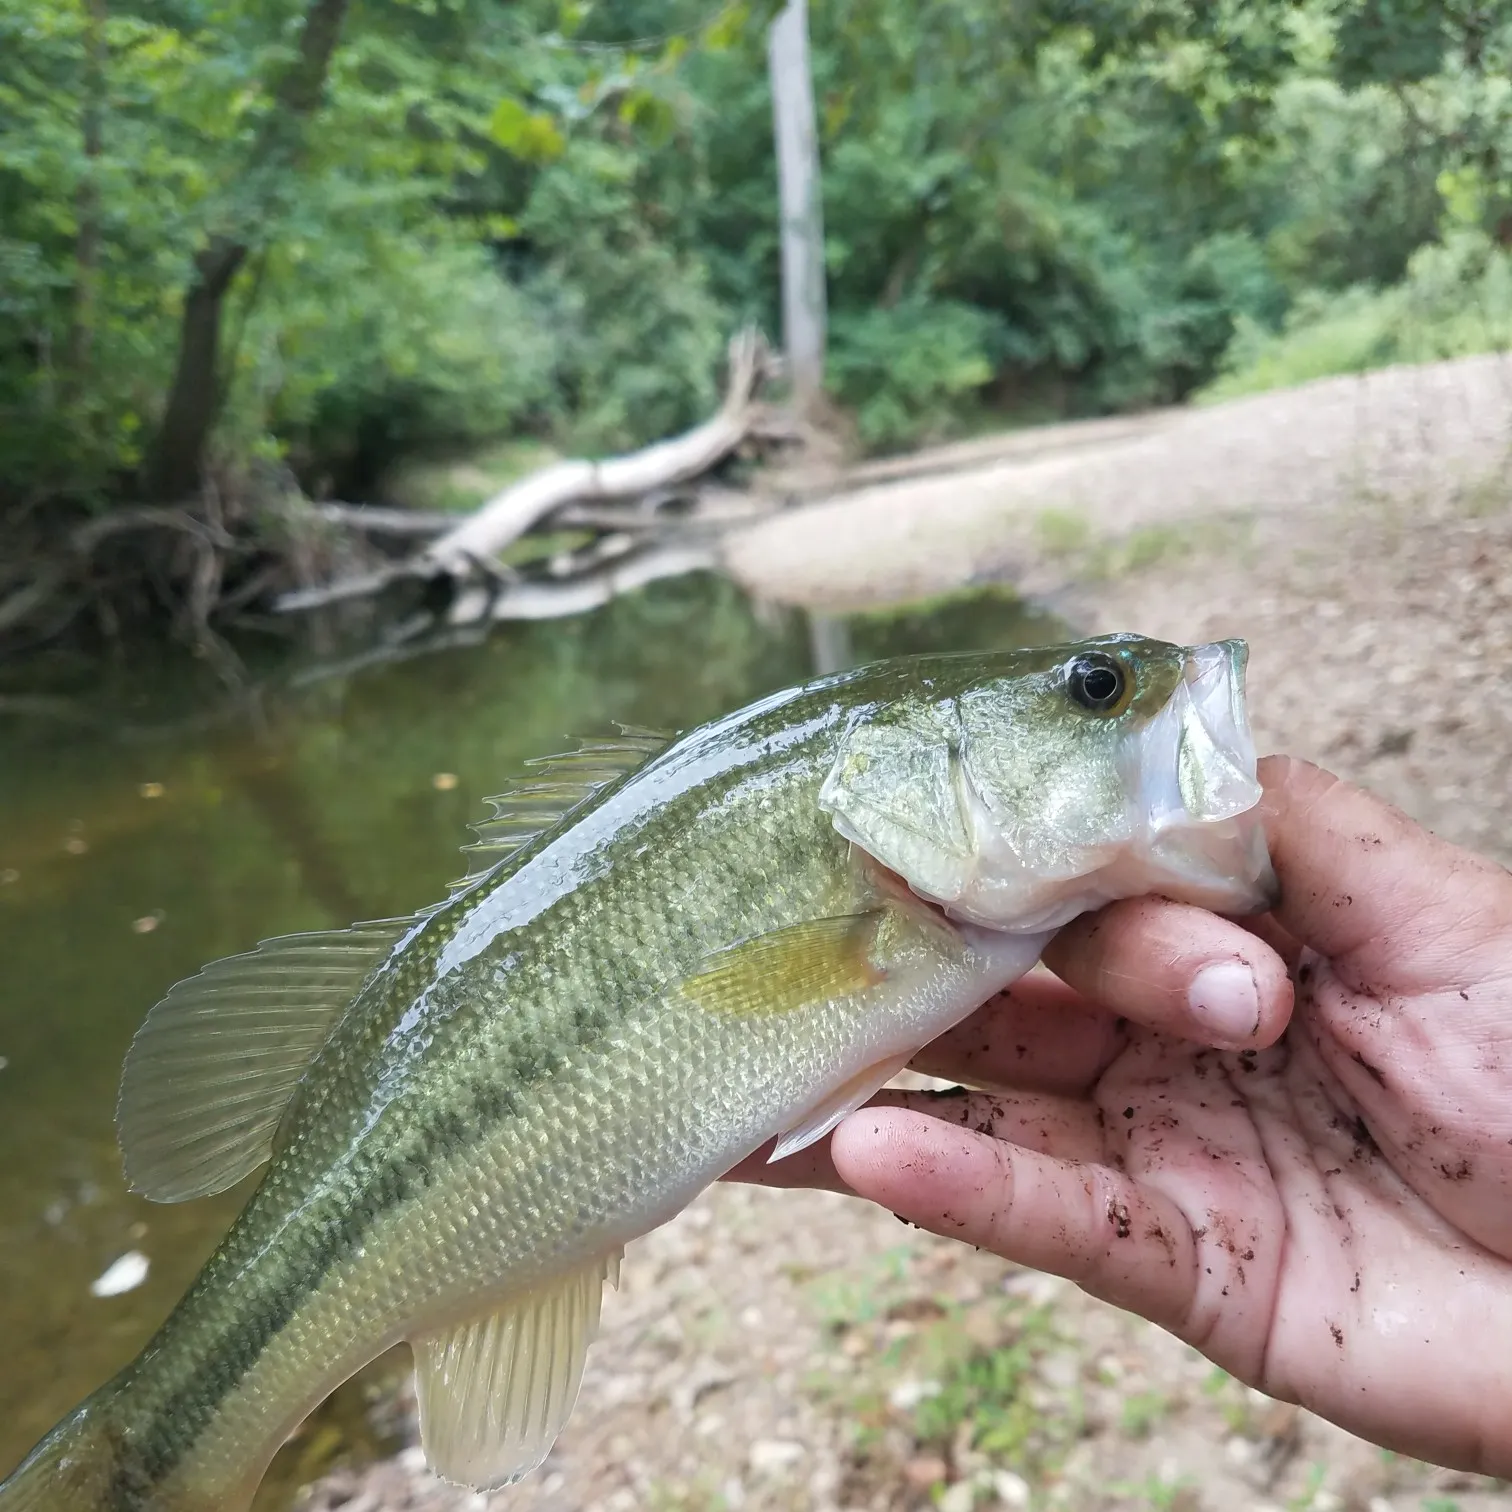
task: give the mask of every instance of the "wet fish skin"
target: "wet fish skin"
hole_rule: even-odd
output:
[[[1101,842],[1105,872],[1125,862],[1136,820],[1128,752],[1193,677],[1190,652],[1129,638],[1100,644],[1130,669],[1128,709],[1096,720],[1066,704],[1063,669],[1085,648],[911,659],[860,670],[777,695],[688,736],[596,794],[439,909],[402,929],[298,1079],[267,1173],[215,1256],[142,1355],[56,1429],[0,1490],[0,1512],[74,1508],[139,1512],[245,1506],[277,1444],[330,1390],[395,1341],[417,1342],[426,1448],[474,1483],[511,1478],[550,1446],[550,1423],[493,1429],[502,1449],[459,1429],[446,1381],[499,1343],[465,1326],[539,1293],[576,1298],[536,1308],[532,1328],[575,1345],[596,1318],[598,1282],[627,1241],[665,1221],[715,1177],[843,1087],[855,1093],[1033,964],[1050,930],[981,916],[1006,894],[980,867],[941,911],[889,882],[867,856],[874,810],[849,802],[846,770],[863,786],[880,749],[906,773],[878,850],[902,823],[925,837],[952,800],[1003,810],[990,773],[1017,772],[1008,805],[1040,801],[1021,777],[1027,761],[1056,791],[1070,830],[1021,813],[1043,871],[1064,870]],[[949,744],[971,699],[1008,708],[999,750],[978,719],[966,757]],[[557,1363],[538,1394],[561,1417],[577,1377]],[[1225,837],[1235,868],[1256,870],[1252,835]],[[867,733],[890,725],[905,733],[867,755]],[[1233,884],[1255,907],[1264,880],[1248,873]],[[1055,908],[1076,904],[1059,877]],[[944,917],[959,902],[970,922]]]

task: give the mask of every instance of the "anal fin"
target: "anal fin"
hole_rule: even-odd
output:
[[[495,1490],[520,1480],[545,1459],[576,1403],[588,1347],[598,1327],[604,1283],[617,1284],[622,1251],[617,1249],[504,1304],[493,1312],[443,1332],[413,1339],[421,1440],[432,1470],[443,1478],[479,1491]]]
[[[889,1081],[907,1066],[912,1058],[912,1054],[904,1054],[868,1067],[832,1091],[791,1128],[782,1133],[767,1163],[774,1163],[811,1145],[832,1131],[844,1118],[864,1105]]]

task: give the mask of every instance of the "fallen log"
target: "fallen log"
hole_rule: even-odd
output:
[[[627,500],[697,478],[733,452],[752,431],[757,388],[770,367],[770,356],[759,334],[749,329],[740,333],[730,345],[728,386],[724,402],[716,416],[683,435],[624,456],[600,461],[564,461],[551,465],[501,492],[423,551],[413,567],[417,575],[447,574],[460,579],[472,576],[477,563],[492,558],[549,515],[568,504],[599,504]]]
[[[718,566],[718,552],[713,543],[681,543],[630,552],[616,557],[592,571],[564,580],[527,580],[506,584],[493,591],[477,585],[464,590],[452,603],[444,619],[449,626],[458,627],[489,621],[549,619],[582,613],[603,606],[617,596],[645,586],[652,582]]]

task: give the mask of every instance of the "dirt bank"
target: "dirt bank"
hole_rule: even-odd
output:
[[[489,1501],[460,1496],[426,1477],[416,1453],[360,1476],[333,1476],[311,1493],[313,1506],[354,1511],[489,1505],[514,1512],[630,1512],[634,1509],[905,1509],[985,1506],[1250,1512],[1512,1512],[1512,1492],[1403,1461],[1242,1389],[1182,1345],[1059,1284],[937,1240],[837,1198],[720,1188],[630,1252],[623,1291],[611,1299],[577,1414],[540,1476]],[[764,596],[837,608],[1019,572],[1088,629],[1134,628],[1183,641],[1234,633],[1251,641],[1253,715],[1261,747],[1304,753],[1372,786],[1447,835],[1512,862],[1512,700],[1505,695],[1512,643],[1512,366],[1489,359],[1328,383],[1168,419],[1100,446],[895,486],[768,524],[731,549],[731,570]],[[991,1427],[993,1452],[971,1447],[971,1420]],[[994,1372],[972,1363],[997,1348]]]

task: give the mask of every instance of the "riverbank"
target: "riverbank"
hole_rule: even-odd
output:
[[[1512,1512],[1512,1491],[1384,1454],[1302,1412],[1260,1398],[1211,1368],[1195,1352],[1051,1279],[1021,1272],[829,1195],[719,1188],[629,1252],[622,1291],[610,1297],[577,1414],[540,1475],[493,1499],[471,1499],[430,1479],[416,1450],[361,1474],[334,1474],[306,1494],[308,1508],[368,1512],[491,1506],[511,1512],[687,1512],[1012,1507],[1200,1512]],[[1085,629],[1133,628],[1184,641],[1239,634],[1251,641],[1251,709],[1260,747],[1304,754],[1376,789],[1447,836],[1512,863],[1512,703],[1502,693],[1512,654],[1512,363],[1481,359],[1328,383],[1152,421],[1147,431],[1076,450],[895,485],[770,522],[730,545],[730,571],[761,597],[837,610],[1008,576],[1042,592]],[[971,1422],[991,1429],[993,1453],[971,1444]]]

